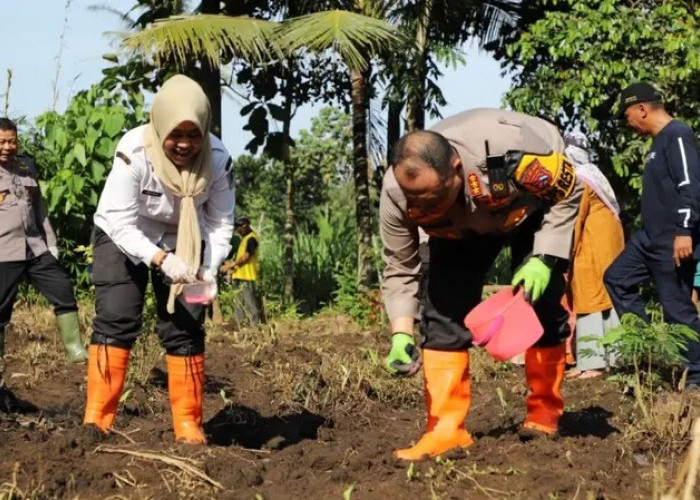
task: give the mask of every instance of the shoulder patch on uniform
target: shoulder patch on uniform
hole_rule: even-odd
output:
[[[575,172],[572,162],[562,154],[558,152],[554,152],[548,155],[536,155],[527,153],[523,154],[514,174],[515,181],[525,190],[552,203],[556,203],[568,197],[573,190],[575,182]]]
[[[543,166],[539,160],[540,159],[535,158],[524,169],[518,180],[528,191],[538,193],[544,190],[550,186],[552,182],[552,173]]]
[[[131,163],[131,161],[127,155],[120,151],[117,151],[116,153],[116,157],[122,160],[126,165],[130,165]]]

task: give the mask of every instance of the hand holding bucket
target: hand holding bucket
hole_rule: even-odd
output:
[[[531,304],[525,299],[522,287],[513,288],[507,287],[481,302],[464,318],[464,326],[471,331],[474,344],[485,348],[496,360],[505,361],[522,352],[537,342],[544,332],[543,328],[537,317]]]

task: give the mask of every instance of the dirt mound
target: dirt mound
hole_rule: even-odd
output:
[[[466,424],[477,440],[469,449],[410,466],[393,458],[391,451],[418,439],[425,421],[420,378],[406,380],[388,377],[379,364],[387,340],[374,332],[357,331],[345,318],[330,316],[308,321],[292,321],[245,332],[214,329],[208,339],[204,427],[210,442],[205,448],[174,443],[167,394],[167,376],[163,357],[153,352],[141,359],[155,359],[155,365],[134,367],[115,425],[116,432],[108,436],[81,425],[85,391],[85,368],[65,365],[52,331],[27,333],[32,325],[10,329],[8,341],[8,385],[17,395],[39,407],[39,413],[0,413],[0,498],[249,498],[280,499],[361,498],[650,498],[655,466],[664,465],[666,471],[672,470],[679,455],[641,448],[629,430],[633,400],[621,395],[618,384],[602,380],[565,382],[564,390],[566,406],[559,438],[521,442],[516,431],[524,415],[526,389],[522,368],[495,363],[474,351],[472,408]]]

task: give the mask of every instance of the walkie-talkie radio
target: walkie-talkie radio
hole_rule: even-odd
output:
[[[486,159],[486,165],[489,182],[490,193],[493,198],[505,198],[509,196],[509,181],[508,170],[506,166],[505,158],[503,155],[491,156],[490,153],[488,141],[485,141]]]

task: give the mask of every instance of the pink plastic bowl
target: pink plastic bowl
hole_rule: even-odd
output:
[[[512,287],[507,287],[483,301],[472,310],[464,319],[464,326],[471,331],[474,344],[485,348],[490,355],[499,361],[505,361],[522,352],[537,342],[542,335],[544,331],[530,303],[525,300],[523,290],[519,288],[515,294]]]
[[[211,302],[214,291],[214,285],[210,283],[193,283],[184,285],[182,293],[184,300],[187,304],[206,304]]]

